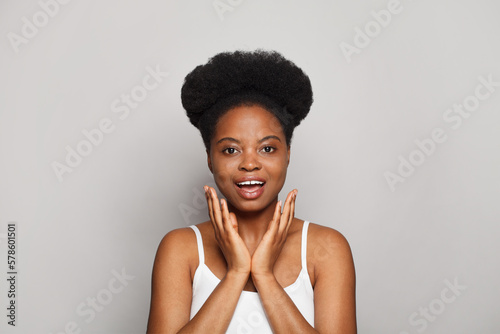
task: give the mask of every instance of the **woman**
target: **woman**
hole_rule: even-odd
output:
[[[253,52],[222,53],[211,58],[207,64],[198,66],[186,78],[181,93],[183,105],[192,124],[199,128],[206,147],[208,166],[221,193],[225,198],[219,200],[214,188],[204,186],[211,221],[174,230],[166,234],[158,248],[153,271],[151,307],[147,333],[356,333],[355,294],[355,271],[350,248],[345,238],[334,229],[304,221],[295,217],[294,212],[297,190],[290,191],[284,202],[278,201],[278,195],[284,184],[290,157],[290,147],[293,130],[308,113],[313,100],[309,78],[296,65],[282,57],[279,53],[258,50]]]

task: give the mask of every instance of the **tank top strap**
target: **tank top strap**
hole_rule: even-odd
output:
[[[200,267],[203,263],[204,265],[204,258],[205,260],[204,254],[203,243],[200,231],[199,230],[195,225],[191,225],[188,227],[192,228],[196,235],[198,251],[199,259],[199,265]]]
[[[302,268],[306,270],[307,273],[307,239],[309,222],[308,221],[304,221],[302,230],[301,249],[301,262]]]

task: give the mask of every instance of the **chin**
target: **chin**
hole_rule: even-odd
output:
[[[260,198],[252,200],[248,200],[237,198],[237,201],[230,201],[232,207],[236,210],[240,212],[260,212],[265,210],[275,202],[274,199],[268,199]]]

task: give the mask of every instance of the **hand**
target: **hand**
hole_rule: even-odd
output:
[[[281,252],[286,239],[289,228],[294,217],[295,202],[297,191],[295,188],[288,195],[283,208],[283,213],[281,213],[281,200],[276,205],[272,221],[269,223],[268,228],[262,239],[256,249],[251,260],[251,272],[252,276],[266,276],[274,275],[273,272],[274,265]]]
[[[212,187],[204,186],[208,206],[209,216],[215,232],[215,238],[226,260],[228,267],[228,273],[232,272],[236,273],[249,275],[251,267],[251,258],[248,249],[238,233],[238,224],[234,213],[229,213],[227,203],[225,199],[221,199],[221,205],[219,205],[219,200],[215,191]]]

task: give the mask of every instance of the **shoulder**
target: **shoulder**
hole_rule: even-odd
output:
[[[343,268],[349,270],[353,265],[352,253],[349,243],[342,233],[332,228],[313,223],[310,223],[308,230],[308,257],[314,264],[315,272],[315,276],[325,271],[337,271]]]
[[[348,242],[344,236],[338,231],[332,228],[315,224],[311,224],[310,236],[308,238],[311,243],[307,250],[311,252],[311,259],[314,264],[314,287],[315,327],[319,332],[352,333],[356,333],[356,285],[355,270],[350,247]]]
[[[193,242],[196,242],[196,238],[195,233],[192,228],[188,227],[180,228],[169,231],[162,239],[160,243],[158,248],[163,251],[171,248],[175,248],[175,246],[187,245]]]
[[[152,277],[151,292],[151,300],[150,313],[148,323],[148,333],[153,332],[166,332],[173,328],[179,328],[189,321],[190,306],[192,295],[192,279],[191,274],[193,261],[197,261],[196,248],[196,237],[194,231],[190,228],[186,227],[173,230],[167,233],[162,239],[159,245],[154,262]]]
[[[342,233],[335,229],[330,227],[317,224],[313,223],[309,223],[308,232],[308,239],[315,243],[319,243],[319,248],[325,245],[329,245],[326,250],[327,251],[333,247],[341,249],[350,249],[349,243]]]
[[[186,227],[172,230],[164,236],[159,244],[155,260],[155,266],[167,262],[171,265],[174,264],[181,268],[182,266],[188,264],[191,268],[193,259],[197,258],[196,235],[192,228]]]

